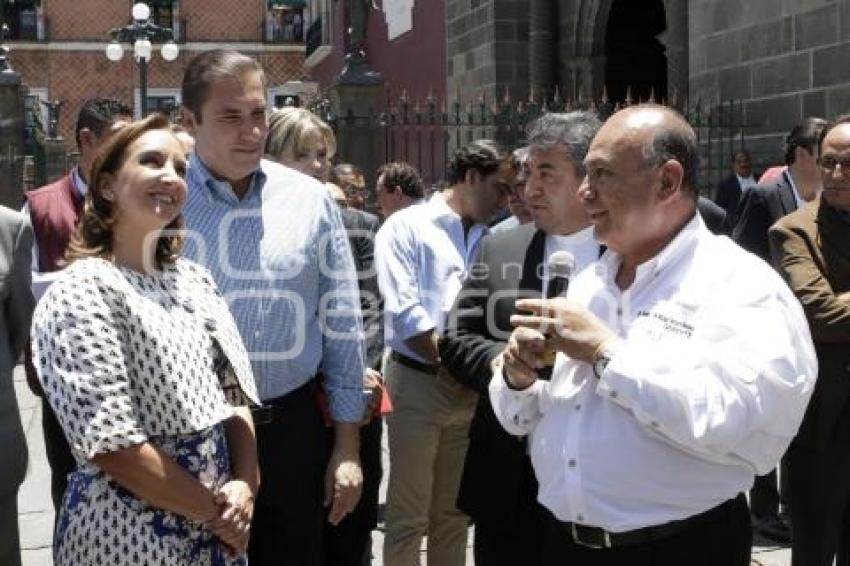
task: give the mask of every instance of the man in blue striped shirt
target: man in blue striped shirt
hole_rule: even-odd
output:
[[[330,507],[328,520],[335,524],[354,508],[360,495],[361,479],[358,424],[364,413],[362,381],[365,368],[357,282],[351,253],[337,207],[321,184],[290,169],[261,159],[267,133],[264,73],[258,62],[237,52],[217,50],[198,55],[187,67],[182,87],[183,117],[196,142],[188,176],[189,198],[184,212],[188,230],[186,254],[209,268],[230,305],[251,358],[258,389],[264,406],[254,413],[262,483],[254,505],[252,493],[244,493],[244,507],[254,506],[249,554],[251,564],[321,564],[323,505]],[[319,370],[335,431],[333,447],[327,446],[322,414],[316,402]]]

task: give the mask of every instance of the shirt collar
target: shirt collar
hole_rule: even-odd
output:
[[[687,253],[691,251],[700,233],[708,230],[698,212],[667,245],[654,257],[638,266],[636,271],[635,284],[649,276],[657,276],[665,269],[679,260]],[[616,276],[622,261],[621,256],[608,248],[596,265],[596,271],[599,276],[607,280],[613,280]]]
[[[81,197],[85,197],[88,191],[88,187],[87,183],[83,179],[81,175],[79,170],[79,166],[72,168],[71,175],[72,185],[76,191]]]
[[[238,204],[240,200],[232,189],[230,182],[217,179],[199,157],[196,151],[190,157],[188,174],[193,178],[194,184],[208,188],[205,194],[209,202],[216,199],[234,204]],[[250,198],[264,186],[268,176],[262,171],[262,161],[252,176],[245,199]]]

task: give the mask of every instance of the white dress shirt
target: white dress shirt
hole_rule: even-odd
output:
[[[817,363],[806,320],[798,301],[770,266],[740,249],[729,238],[711,235],[698,214],[659,255],[639,266],[634,283],[625,292],[616,287],[615,278],[621,259],[609,249],[596,265],[582,272],[569,288],[568,297],[592,310],[621,338],[601,379],[597,379],[590,365],[559,354],[551,382],[538,381],[523,392],[508,388],[498,367],[490,386],[491,402],[501,423],[512,435],[530,434],[530,454],[540,486],[538,500],[560,519],[621,532],[686,518],[713,508],[752,486],[754,475],[772,470],[797,431],[817,376]]]
[[[743,177],[736,174],[737,179],[739,183],[740,189],[742,194],[747,190],[752,187],[756,186],[758,183],[753,174],[747,177]]]
[[[575,269],[570,278],[572,280],[579,273],[598,259],[600,246],[594,237],[594,228],[590,226],[584,229],[568,235],[559,235],[547,234],[545,241],[545,251],[543,267],[543,278],[544,283],[543,296],[545,296],[550,278],[549,267],[549,259],[554,252],[565,251],[571,254],[575,260]]]
[[[477,255],[478,243],[487,230],[483,224],[473,224],[465,235],[461,217],[447,205],[442,194],[437,193],[427,202],[410,206],[391,215],[377,233],[375,241],[375,261],[380,291],[384,300],[385,328],[385,342],[391,349],[422,362],[426,361],[405,344],[405,340],[433,329],[440,333],[444,330],[447,316],[467,274],[467,268]]]

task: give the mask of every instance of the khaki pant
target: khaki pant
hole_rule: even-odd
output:
[[[478,397],[477,393],[459,384],[445,370],[436,376],[409,368],[389,358],[387,362],[385,374],[395,410],[387,416],[390,466],[386,513],[386,530],[383,555],[385,566],[420,566],[420,543],[424,535],[428,537],[428,566],[461,566],[465,564],[468,517],[456,508],[456,501],[468,440],[468,430]]]

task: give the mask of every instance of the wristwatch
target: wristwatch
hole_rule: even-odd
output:
[[[602,350],[592,365],[593,372],[597,379],[601,379],[601,377],[611,360],[612,355],[609,350]]]

